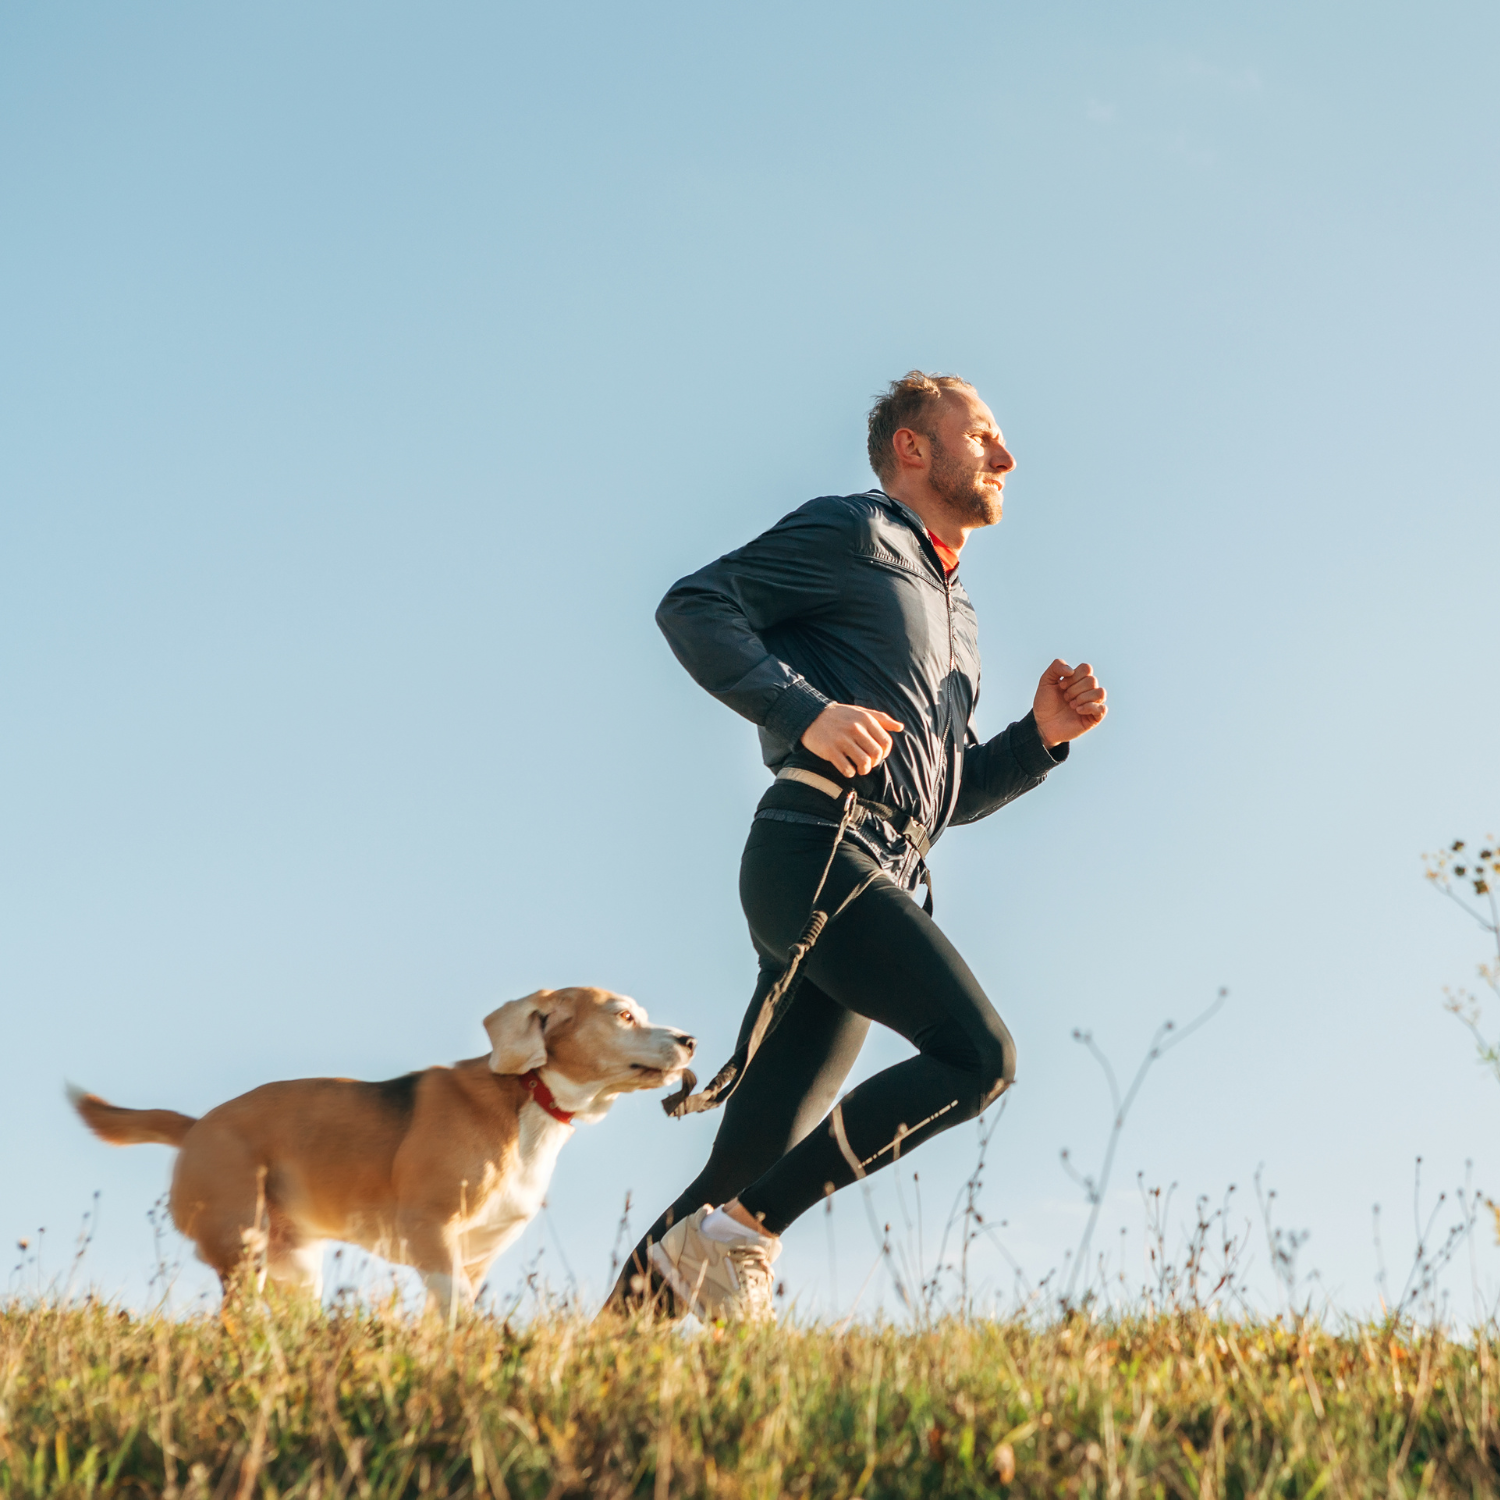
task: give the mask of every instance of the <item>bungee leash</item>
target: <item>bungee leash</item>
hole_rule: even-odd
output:
[[[717,1108],[731,1096],[757,1051],[786,1014],[800,982],[800,966],[830,922],[836,919],[883,873],[878,867],[856,884],[831,914],[818,906],[835,858],[849,827],[860,821],[862,814],[857,793],[851,788],[844,798],[843,809],[830,852],[812,897],[810,914],[799,937],[790,947],[787,966],[766,995],[748,1039],[700,1092],[693,1093],[697,1080],[691,1070],[684,1070],[680,1089],[661,1102],[668,1117],[676,1118]],[[931,891],[928,882],[928,909],[930,913]]]

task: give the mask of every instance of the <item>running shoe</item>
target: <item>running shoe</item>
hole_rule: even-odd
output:
[[[779,1237],[750,1237],[725,1244],[702,1234],[702,1222],[714,1209],[707,1205],[672,1227],[650,1251],[652,1263],[682,1303],[704,1323],[718,1319],[775,1322],[771,1265],[781,1252]]]

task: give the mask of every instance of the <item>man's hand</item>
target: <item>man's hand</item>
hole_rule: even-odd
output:
[[[891,733],[903,732],[904,725],[881,711],[830,702],[804,733],[800,743],[810,751],[830,763],[844,776],[866,775],[887,756],[892,747]]]
[[[1044,743],[1048,748],[1078,738],[1102,721],[1106,715],[1105,693],[1089,664],[1084,663],[1073,669],[1062,659],[1055,659],[1043,674],[1034,699],[1034,715]]]

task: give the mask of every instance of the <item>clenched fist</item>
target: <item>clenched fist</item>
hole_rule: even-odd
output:
[[[846,777],[867,774],[888,755],[892,747],[891,734],[903,732],[903,724],[881,711],[830,702],[802,735],[801,744],[814,754],[827,761]]]
[[[1076,739],[1100,723],[1107,714],[1106,694],[1089,664],[1084,663],[1075,668],[1056,658],[1043,674],[1035,696],[1033,712],[1044,743],[1048,748]]]

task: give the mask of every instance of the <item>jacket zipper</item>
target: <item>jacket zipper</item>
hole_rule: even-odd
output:
[[[956,668],[956,658],[954,642],[953,614],[952,605],[952,587],[951,580],[945,576],[944,580],[949,650],[949,669],[950,673]]]

